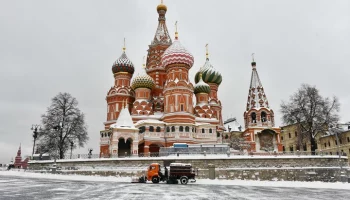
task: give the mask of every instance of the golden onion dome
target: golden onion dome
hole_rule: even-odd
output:
[[[162,10],[167,11],[167,6],[164,4],[162,3],[158,5],[157,8],[158,13],[161,9]]]
[[[153,79],[153,78],[146,74],[142,75],[139,75],[134,78],[131,85],[132,89],[134,89],[134,90],[138,88],[147,88],[152,90],[154,88],[155,84],[154,80]]]

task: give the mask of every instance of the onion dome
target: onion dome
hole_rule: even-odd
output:
[[[192,54],[188,51],[186,49],[180,42],[178,39],[177,33],[177,29],[175,35],[175,40],[170,47],[168,47],[161,57],[161,62],[164,67],[165,67],[171,64],[185,64],[189,66],[191,68],[194,62],[194,58]]]
[[[120,72],[127,72],[131,74],[135,73],[134,72],[134,66],[132,62],[129,59],[124,51],[120,57],[115,61],[112,67],[112,71],[114,74]]]
[[[134,78],[131,85],[132,89],[134,89],[134,90],[138,88],[147,88],[152,90],[154,88],[155,84],[154,80],[153,79],[153,78],[146,74],[142,74],[144,75],[139,75]]]
[[[163,4],[163,2],[160,2],[162,3],[158,5],[157,8],[158,13],[161,9],[162,10],[167,11],[167,6]]]
[[[204,82],[202,78],[202,74],[200,72],[199,75],[199,82],[195,84],[197,85],[194,86],[194,92],[195,94],[200,93],[205,93],[209,94],[210,92],[210,86],[206,83]]]
[[[209,61],[208,52],[208,45],[205,46],[207,47],[206,54],[206,60],[205,64],[201,67],[199,72],[195,75],[195,83],[198,83],[200,78],[199,79],[199,74],[202,73],[202,78],[204,82],[209,83],[214,83],[218,85],[220,85],[222,81],[222,76],[220,72],[215,69]]]

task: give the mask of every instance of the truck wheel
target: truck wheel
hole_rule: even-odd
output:
[[[181,184],[182,184],[186,185],[188,182],[188,178],[186,176],[182,176],[180,179]]]
[[[159,177],[155,176],[152,178],[152,182],[155,183],[159,183]]]

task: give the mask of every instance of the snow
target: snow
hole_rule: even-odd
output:
[[[119,116],[116,123],[111,125],[112,128],[121,128],[126,127],[131,128],[135,128],[135,127],[132,120],[131,116],[127,107],[126,107],[124,108],[123,108],[119,115]]]
[[[204,185],[222,185],[245,186],[281,187],[288,188],[314,188],[337,189],[343,189],[350,190],[350,184],[346,183],[337,182],[333,183],[317,182],[311,182],[289,181],[264,181],[242,180],[221,180],[217,179],[213,180],[207,179],[197,179],[196,183],[191,183],[189,184]],[[116,177],[110,176],[106,177],[98,176],[68,175],[51,174],[26,172],[22,170],[18,171],[14,170],[12,171],[0,171],[0,176],[10,176],[30,178],[49,179],[62,180],[98,182],[108,182],[131,183],[131,177]]]

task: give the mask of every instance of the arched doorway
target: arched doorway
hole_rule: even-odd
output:
[[[263,151],[269,152],[274,151],[275,147],[276,139],[275,141],[276,132],[272,130],[268,129],[265,129],[258,135],[259,139],[260,146],[260,150]]]
[[[144,149],[145,143],[144,142],[138,145],[138,151],[139,155],[143,155],[144,153]]]
[[[124,138],[119,138],[118,147],[118,157],[124,157],[125,155],[129,156],[131,152],[132,139],[130,138],[129,137],[126,141]]]
[[[159,144],[152,144],[150,145],[149,146],[149,151],[151,154],[151,156],[158,157],[159,155],[160,147],[163,147],[163,145]]]

